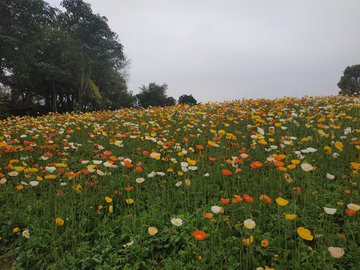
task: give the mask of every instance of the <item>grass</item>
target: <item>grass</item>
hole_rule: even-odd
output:
[[[0,145],[1,149],[0,212],[0,269],[359,269],[360,250],[359,205],[359,130],[359,99],[355,97],[314,97],[246,100],[190,106],[175,105],[171,107],[82,113],[52,114],[36,117],[12,117],[1,122]]]

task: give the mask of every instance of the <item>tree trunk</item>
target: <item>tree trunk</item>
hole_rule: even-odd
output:
[[[51,110],[55,113],[57,113],[57,96],[54,80],[52,80],[52,85],[51,102]]]

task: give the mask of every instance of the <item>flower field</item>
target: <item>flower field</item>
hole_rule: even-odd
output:
[[[359,157],[360,149],[359,98],[335,96],[327,97],[307,97],[299,98],[241,100],[192,106],[175,105],[171,107],[82,113],[52,114],[36,117],[13,117],[1,121],[0,148],[0,202],[0,265],[6,269],[257,269],[360,269],[360,230]]]

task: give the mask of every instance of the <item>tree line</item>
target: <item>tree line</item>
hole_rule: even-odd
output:
[[[104,108],[118,108],[132,105],[134,97],[127,91],[126,78],[126,72],[129,62],[124,55],[123,46],[118,40],[117,34],[111,31],[106,18],[92,12],[90,5],[80,0],[63,0],[61,4],[65,11],[61,11],[51,6],[43,0],[2,0],[0,4],[0,59],[1,104],[15,114],[23,114],[29,111],[52,112],[62,112],[76,110],[94,110]]]
[[[63,0],[61,4],[65,11],[61,11],[51,6],[43,0],[3,0],[0,4],[0,24],[1,28],[0,37],[0,80],[2,93],[1,98],[1,104],[13,114],[23,114],[30,111],[51,112],[59,112],[72,111],[77,109],[82,111],[106,108],[118,108],[131,105],[134,98],[127,90],[126,79],[126,72],[129,62],[124,55],[123,46],[118,40],[117,34],[111,31],[106,18],[92,12],[90,5],[80,0]]]

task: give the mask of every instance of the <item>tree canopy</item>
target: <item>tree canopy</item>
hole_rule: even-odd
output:
[[[168,88],[167,84],[165,82],[163,85],[159,85],[155,83],[150,83],[147,87],[143,85],[139,89],[141,90],[139,94],[136,95],[139,105],[145,108],[149,107],[150,106],[154,107],[155,106],[163,106],[167,105],[168,106],[175,105],[176,101],[173,97],[167,97],[166,92]]]
[[[180,95],[178,102],[180,104],[196,105],[197,103],[196,99],[190,94],[191,95],[187,95],[185,94],[181,96]]]
[[[7,94],[2,96],[1,103],[18,104],[17,111],[12,110],[8,105],[10,114],[21,111],[21,105],[24,113],[28,113],[30,110],[44,112],[62,112],[77,109],[84,111],[98,109],[118,108],[132,105],[134,98],[127,90],[126,79],[121,71],[129,65],[129,60],[125,57],[122,44],[118,41],[118,37],[108,26],[106,17],[93,13],[90,5],[81,0],[62,0],[61,5],[65,8],[65,12],[52,7],[43,0],[2,0],[0,4],[0,85],[3,89],[7,89]]]
[[[344,70],[343,75],[340,79],[339,83],[336,85],[341,89],[339,93],[339,94],[344,95],[349,94],[347,95],[352,95],[356,93],[360,95],[360,63],[359,65],[355,65],[349,66]]]

